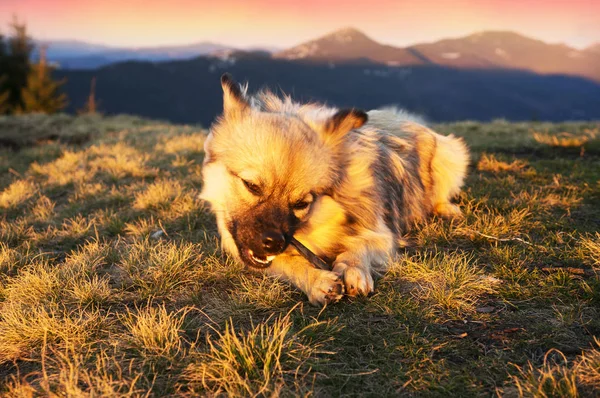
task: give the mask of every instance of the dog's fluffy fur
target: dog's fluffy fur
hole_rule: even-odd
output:
[[[215,214],[224,249],[248,265],[288,280],[306,293],[311,303],[319,305],[338,300],[345,290],[347,295],[368,294],[374,290],[373,275],[385,271],[391,255],[403,242],[403,234],[415,224],[432,214],[448,217],[461,216],[461,210],[449,200],[458,194],[464,180],[469,160],[468,150],[460,138],[439,135],[418,122],[418,118],[397,109],[374,110],[367,113],[355,109],[343,110],[316,104],[299,104],[265,91],[253,97],[225,74],[222,79],[224,94],[224,111],[212,127],[205,144],[202,198],[209,202]],[[332,271],[324,271],[313,267],[288,244],[291,235],[332,265]],[[280,232],[285,238],[285,244],[275,256],[262,250],[261,236],[267,230]]]

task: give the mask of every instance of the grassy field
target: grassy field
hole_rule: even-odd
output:
[[[206,132],[198,127],[163,124],[129,117],[105,118],[96,117],[29,117],[0,119],[0,395],[10,397],[53,396],[193,396],[197,395],[434,396],[592,396],[600,394],[600,124],[491,123],[481,124],[468,122],[436,126],[440,131],[464,136],[474,152],[468,184],[458,200],[467,217],[454,223],[433,219],[410,236],[416,247],[398,253],[388,274],[377,281],[375,296],[349,300],[321,309],[309,306],[304,296],[288,285],[250,272],[220,253],[213,217],[197,197],[201,186],[202,147]]]

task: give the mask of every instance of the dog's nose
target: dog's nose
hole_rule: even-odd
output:
[[[285,238],[283,234],[274,230],[271,230],[263,232],[262,237],[263,248],[267,253],[272,254],[277,254],[284,250],[285,244]]]

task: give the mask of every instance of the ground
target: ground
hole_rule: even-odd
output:
[[[527,396],[592,396],[600,394],[600,125],[596,123],[458,123],[435,126],[439,131],[464,136],[472,150],[472,165],[465,189],[457,201],[466,214],[464,220],[450,222],[434,218],[409,236],[413,246],[396,254],[388,274],[378,279],[373,297],[346,300],[322,309],[311,307],[300,292],[281,282],[248,271],[220,251],[213,218],[199,198],[205,129],[193,126],[179,126],[128,117],[25,116],[0,120],[0,395],[15,397],[44,396],[101,396],[288,395]]]

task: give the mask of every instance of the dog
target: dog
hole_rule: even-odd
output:
[[[408,113],[391,108],[366,112],[356,109],[338,109],[318,104],[300,104],[266,91],[250,96],[246,87],[236,83],[228,73],[221,77],[223,93],[223,112],[212,125],[204,147],[202,199],[208,202],[215,215],[223,249],[249,267],[261,270],[290,282],[306,294],[311,304],[319,306],[338,301],[345,293],[350,296],[367,295],[374,291],[374,276],[384,273],[394,252],[405,243],[404,234],[428,216],[461,217],[461,210],[451,202],[463,185],[469,162],[469,151],[461,138],[437,134]],[[331,266],[331,271],[315,268],[289,244],[293,237]]]

